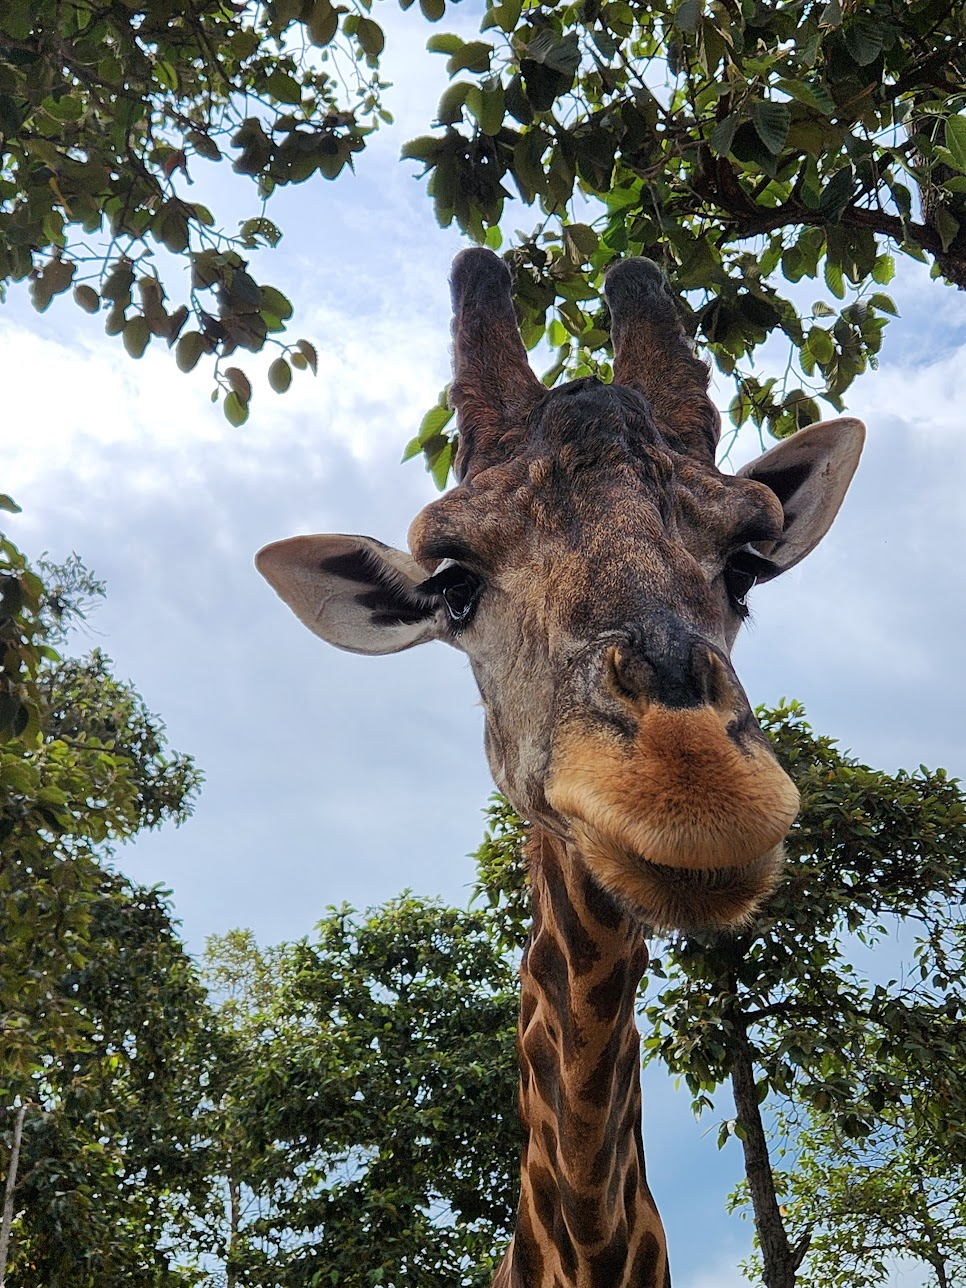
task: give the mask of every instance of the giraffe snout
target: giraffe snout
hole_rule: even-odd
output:
[[[605,683],[616,696],[641,711],[654,704],[673,710],[711,706],[730,722],[747,701],[729,666],[714,648],[697,637],[686,637],[672,648],[649,646],[639,632],[631,632],[626,640],[609,647],[604,658]]]

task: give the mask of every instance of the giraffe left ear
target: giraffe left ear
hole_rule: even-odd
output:
[[[334,646],[355,653],[375,655],[401,651],[444,634],[439,596],[420,593],[418,584],[427,580],[427,572],[407,554],[368,537],[340,534],[298,536],[266,546],[256,556],[256,567],[301,621],[315,634]]]
[[[784,531],[766,557],[772,569],[759,575],[758,581],[768,580],[795,565],[813,549],[827,532],[838,512],[858,464],[865,438],[864,424],[853,418],[840,418],[804,428],[738,470],[738,475],[766,485],[780,500],[785,514]]]

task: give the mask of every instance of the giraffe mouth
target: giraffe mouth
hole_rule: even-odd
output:
[[[630,854],[605,881],[646,920],[658,930],[698,930],[738,928],[749,923],[765,898],[774,890],[781,876],[784,860],[783,846],[779,844],[747,865],[714,868],[686,869],[653,862],[640,855]]]
[[[580,820],[571,820],[569,840],[600,885],[618,899],[628,913],[657,932],[727,930],[747,926],[780,880],[784,863],[784,847],[781,841],[755,857],[741,863],[731,862],[688,868],[657,862]]]

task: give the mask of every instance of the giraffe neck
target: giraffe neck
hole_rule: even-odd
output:
[[[581,861],[550,835],[536,830],[529,847],[534,929],[521,966],[521,1009],[518,1036],[520,1071],[520,1112],[525,1141],[521,1160],[521,1194],[515,1234],[492,1288],[669,1288],[664,1232],[645,1178],[642,1138],[639,1039],[634,1019],[635,994],[648,959],[643,933],[590,878]]]

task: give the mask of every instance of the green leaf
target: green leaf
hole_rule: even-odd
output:
[[[123,344],[129,355],[136,359],[142,357],[152,336],[146,318],[139,314],[126,321],[123,332]]]
[[[98,312],[100,305],[100,298],[96,290],[85,284],[74,287],[73,296],[76,303],[85,311],[91,314]]]
[[[226,394],[223,404],[224,415],[231,425],[238,427],[247,421],[249,414],[249,408],[247,403],[242,403],[235,392],[231,390]]]
[[[466,106],[477,121],[482,132],[490,137],[496,135],[502,126],[505,115],[505,97],[503,87],[500,85],[493,89],[483,90],[475,86],[470,87],[466,96]]]
[[[426,44],[426,48],[429,52],[453,55],[463,47],[464,41],[460,36],[450,33],[439,33],[430,37]]]
[[[710,137],[710,144],[713,151],[719,156],[725,156],[730,152],[734,138],[740,119],[738,113],[732,112],[716,124]]]
[[[433,22],[439,21],[444,15],[445,11],[445,0],[419,0],[420,9],[423,15],[428,21]]]
[[[893,256],[884,254],[877,257],[874,264],[871,275],[876,284],[885,285],[891,281],[895,274],[895,262]]]
[[[429,441],[438,435],[453,418],[455,410],[444,404],[438,404],[429,410],[424,416],[420,424],[417,435],[421,447]]]
[[[786,141],[791,120],[789,109],[785,104],[758,99],[752,106],[752,120],[758,135],[765,147],[773,154],[778,154],[782,149]]]
[[[368,17],[361,17],[358,22],[356,35],[360,45],[369,60],[376,60],[385,47],[385,38],[384,33],[380,25]]]
[[[429,464],[429,471],[437,487],[441,492],[446,486],[452,465],[455,458],[455,444],[453,440],[447,440],[445,444],[433,457]]]
[[[855,182],[854,173],[851,165],[846,165],[834,173],[822,191],[820,203],[820,210],[831,218],[836,218],[849,204],[854,194],[855,188]]]
[[[177,365],[182,372],[190,372],[196,365],[206,348],[204,338],[200,332],[193,331],[183,334],[178,340],[175,351]]]
[[[224,376],[228,381],[231,389],[237,396],[240,402],[247,405],[251,398],[252,388],[249,378],[242,370],[236,367],[229,367],[223,372]]]
[[[598,236],[594,229],[585,224],[578,223],[567,225],[563,230],[564,243],[570,243],[579,254],[575,258],[589,259],[597,250],[599,242]]]
[[[450,76],[454,75],[461,70],[467,70],[477,73],[483,73],[489,70],[493,47],[489,42],[477,41],[472,41],[462,45],[460,49],[454,52],[447,62],[447,71]]]
[[[859,66],[864,67],[874,61],[882,51],[884,35],[883,23],[873,14],[860,14],[844,28],[844,37],[846,46]]]
[[[899,312],[895,303],[891,297],[884,293],[876,292],[869,297],[869,302],[870,306],[882,312],[886,312],[894,316],[899,316]]]
[[[835,103],[825,86],[820,82],[808,82],[800,80],[783,78],[777,81],[777,87],[795,100],[818,111],[827,116],[832,116],[836,111]]]
[[[437,119],[440,124],[445,125],[455,124],[463,119],[463,107],[466,102],[468,94],[473,87],[468,81],[458,81],[448,86],[441,96],[437,112]]]
[[[284,321],[290,318],[293,313],[293,305],[282,293],[272,286],[262,286],[261,291],[261,311],[266,312]]]
[[[21,507],[15,503],[9,495],[5,494],[0,494],[0,511],[4,511],[10,513],[21,513]]]
[[[271,97],[282,103],[297,106],[301,104],[302,98],[302,89],[299,83],[295,78],[279,69],[275,69],[268,77],[266,81],[266,88]]]
[[[703,0],[680,0],[674,11],[674,25],[679,31],[690,32],[695,31],[701,19],[703,7]]]
[[[284,357],[279,357],[273,361],[269,368],[268,375],[269,384],[276,393],[285,393],[291,385],[292,377],[292,369]]]
[[[824,271],[825,281],[830,291],[839,299],[844,298],[845,292],[843,272],[840,266],[826,259]]]
[[[947,251],[959,232],[960,222],[951,213],[945,205],[937,205],[932,212],[932,221],[941,239],[943,251]]]
[[[954,167],[962,173],[966,175],[966,117],[957,115],[949,117],[945,122],[944,131],[944,138],[946,147],[951,156]]]
[[[323,47],[329,44],[334,37],[338,28],[339,13],[328,0],[315,0],[312,4],[305,22],[310,41],[318,47]]]
[[[822,364],[828,363],[834,355],[835,349],[831,334],[822,327],[812,327],[809,332],[806,341],[807,348],[817,361]]]

